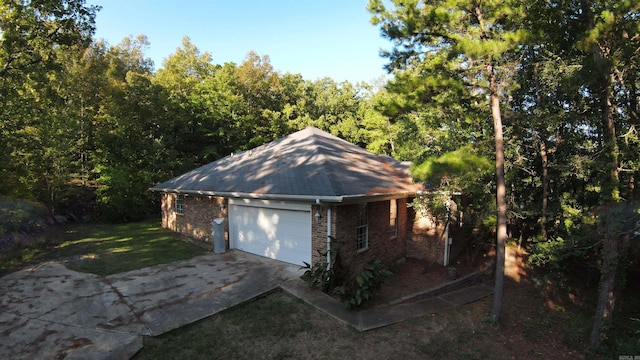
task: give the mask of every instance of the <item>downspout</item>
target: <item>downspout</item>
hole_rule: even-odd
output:
[[[448,266],[449,264],[449,250],[450,252],[449,245],[449,221],[447,221],[445,229],[445,234],[444,255],[444,266]]]
[[[332,232],[331,227],[332,221],[332,213],[331,208],[332,207],[328,206],[327,211],[327,269],[331,269],[331,242]]]
[[[449,230],[450,220],[450,200],[446,200],[447,217],[445,231],[445,236],[444,257],[444,266],[449,266],[450,250]]]
[[[327,269],[330,269],[331,265],[331,238],[332,234],[331,227],[331,213],[332,215],[331,206],[327,204],[327,253],[326,257],[327,263]],[[316,204],[320,206],[324,206],[318,197],[317,199],[316,197]]]

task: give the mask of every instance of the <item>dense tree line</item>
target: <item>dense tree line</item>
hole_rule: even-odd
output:
[[[310,80],[274,69],[267,56],[250,52],[241,64],[217,64],[187,38],[158,68],[143,54],[149,44],[144,36],[125,38],[116,46],[92,38],[97,7],[86,6],[84,0],[0,1],[0,194],[42,201],[57,210],[96,211],[107,220],[133,220],[158,211],[157,199],[146,190],[153,184],[236,151],[252,148],[310,125],[323,129],[372,151],[414,162],[413,176],[430,187],[462,193],[459,206],[465,212],[463,232],[473,245],[497,244],[498,254],[509,239],[529,248],[531,264],[547,272],[551,281],[569,289],[571,277],[581,273],[587,283],[598,284],[601,297],[590,344],[596,349],[604,338],[602,328],[612,316],[616,297],[637,269],[638,245],[638,208],[640,167],[639,112],[640,3],[636,0],[609,2],[594,0],[568,1],[370,1],[368,8],[383,36],[391,40],[394,47],[385,53],[391,80],[381,85],[338,83],[329,78]],[[491,318],[499,320],[500,304],[495,302]]]
[[[82,0],[55,0],[35,2],[4,1],[0,25],[3,31],[0,65],[3,73],[0,103],[2,156],[0,161],[3,180],[0,186],[0,193],[40,201],[59,211],[90,204],[103,218],[116,221],[133,220],[158,211],[155,196],[146,190],[153,184],[234,152],[255,147],[311,125],[364,146],[370,136],[364,131],[365,117],[371,110],[371,87],[366,84],[337,83],[329,78],[310,81],[298,74],[282,73],[273,69],[268,57],[249,52],[243,63],[214,64],[210,53],[202,53],[185,37],[181,46],[156,70],[152,61],[144,55],[149,43],[144,36],[125,38],[116,46],[92,38],[94,17],[99,8],[85,6]]]
[[[531,250],[530,261],[541,269],[546,269],[555,282],[571,289],[577,274],[600,274],[598,307],[589,346],[595,350],[606,337],[603,330],[612,318],[618,295],[625,285],[631,270],[638,274],[638,266],[630,266],[638,258],[640,219],[638,181],[640,162],[638,130],[638,69],[640,49],[640,5],[639,1],[479,1],[473,0],[411,1],[391,1],[370,0],[369,8],[383,35],[393,41],[394,48],[384,54],[389,60],[388,68],[395,76],[386,87],[392,95],[384,110],[392,123],[411,121],[428,136],[422,152],[413,153],[419,165],[413,175],[474,198],[465,210],[476,223],[472,228],[494,234],[498,262],[492,319],[498,319],[501,299],[500,255],[506,237],[517,239]],[[491,175],[478,156],[496,160],[496,176]],[[484,194],[496,193],[495,201]]]

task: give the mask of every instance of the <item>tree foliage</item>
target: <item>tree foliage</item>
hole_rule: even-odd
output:
[[[496,267],[496,285],[492,315],[493,322],[498,320],[501,308],[505,243],[507,239],[507,205],[504,166],[504,147],[501,102],[511,86],[509,75],[517,70],[517,63],[514,59],[526,39],[527,31],[519,26],[523,16],[523,8],[518,1],[484,2],[464,0],[454,1],[393,1],[392,7],[385,5],[383,1],[371,0],[368,7],[373,14],[372,22],[381,27],[382,34],[394,42],[393,50],[383,53],[389,60],[388,69],[400,72],[408,70],[400,79],[410,86],[410,92],[400,90],[408,99],[407,104],[433,102],[423,117],[430,118],[435,128],[444,128],[446,135],[454,133],[461,123],[459,117],[465,107],[473,107],[478,118],[469,121],[478,124],[481,114],[489,115],[493,121],[493,137],[495,144],[496,178]],[[419,168],[423,170],[435,169],[432,161]],[[439,111],[441,103],[445,111]],[[453,116],[446,116],[453,111]]]
[[[0,1],[0,175],[3,179],[0,185],[0,192],[24,198],[44,200],[48,203],[58,202],[62,189],[68,178],[68,169],[71,159],[64,150],[69,135],[74,133],[63,105],[65,100],[57,89],[66,76],[62,70],[62,60],[67,54],[81,50],[90,42],[93,32],[95,15],[99,7],[85,5],[83,0],[21,1],[17,0]]]
[[[638,157],[638,103],[639,3],[635,1],[613,2],[587,1],[577,2],[535,1],[531,2],[417,1],[370,1],[369,8],[383,35],[393,41],[393,48],[382,53],[390,60],[386,68],[395,75],[386,87],[386,93],[377,95],[378,127],[390,129],[395,123],[408,132],[410,141],[401,141],[402,129],[381,148],[405,159],[404,146],[410,145],[406,158],[416,162],[413,172],[418,179],[437,186],[451,185],[474,200],[465,203],[465,212],[492,219],[487,209],[494,209],[485,193],[494,185],[488,179],[474,180],[462,177],[471,175],[470,166],[493,153],[487,142],[493,135],[485,124],[489,107],[503,119],[506,186],[509,190],[507,219],[509,236],[532,246],[531,262],[558,275],[575,273],[576,268],[603,273],[600,289],[601,299],[614,299],[617,263],[606,259],[619,256],[616,231],[588,230],[606,215],[598,208],[637,199]],[[597,318],[613,312],[613,306],[599,308]],[[599,335],[592,335],[592,347],[598,347]],[[487,221],[468,221],[476,228]]]
[[[96,212],[105,219],[113,221],[135,220],[158,211],[157,198],[146,189],[160,181],[234,152],[254,147],[308,126],[316,126],[366,146],[362,133],[365,113],[368,102],[368,85],[339,84],[328,78],[310,82],[298,74],[281,73],[272,67],[268,56],[249,52],[242,63],[214,64],[210,53],[202,53],[186,36],[174,53],[169,55],[158,70],[144,52],[150,44],[145,36],[129,37],[114,45],[91,39],[96,7],[85,7],[83,1],[51,1],[39,2],[3,2],[1,70],[2,117],[0,167],[3,177],[0,193],[42,201],[57,211]]]
[[[462,232],[472,240],[510,239],[529,249],[530,262],[560,286],[575,287],[574,275],[583,274],[588,285],[600,289],[601,299],[616,299],[626,283],[616,281],[637,270],[637,238],[629,235],[630,224],[618,225],[617,216],[632,219],[639,196],[640,158],[639,117],[640,5],[638,1],[483,1],[469,0],[425,1],[369,1],[369,11],[392,47],[383,53],[391,76],[381,84],[338,82],[328,77],[312,81],[274,68],[268,56],[250,51],[241,63],[215,64],[215,54],[203,52],[187,37],[162,64],[154,64],[144,55],[149,43],[145,36],[129,37],[114,45],[92,38],[97,6],[87,6],[84,0],[8,0],[0,2],[0,194],[40,201],[57,211],[98,212],[103,218],[115,221],[134,220],[158,211],[157,198],[146,190],[153,184],[234,152],[251,148],[311,125],[378,153],[413,162],[414,177],[432,189],[462,193],[456,204],[465,214]],[[609,301],[610,307],[598,307],[591,346],[607,345],[606,329],[616,302]],[[494,195],[501,186],[501,165],[504,169],[504,193]]]

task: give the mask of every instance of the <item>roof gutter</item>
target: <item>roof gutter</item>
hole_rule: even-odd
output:
[[[343,202],[343,196],[327,196],[305,195],[270,194],[257,194],[253,193],[231,192],[206,191],[196,190],[184,190],[169,188],[161,188],[153,187],[148,190],[155,191],[189,195],[212,196],[230,198],[243,198],[269,200],[282,200],[301,201],[316,202],[318,201],[330,203],[339,203]]]
[[[462,195],[462,192],[455,191],[435,190],[420,190],[415,192],[418,195],[429,195],[431,194],[460,196]]]
[[[171,188],[161,188],[153,187],[148,190],[155,191],[182,194],[189,195],[212,196],[231,198],[246,198],[251,199],[274,200],[304,201],[318,204],[327,203],[335,203],[350,204],[366,202],[381,201],[406,197],[415,196],[416,191],[409,191],[394,193],[364,194],[339,196],[296,195],[278,194],[261,194],[237,192],[223,192],[213,191],[191,190],[183,190]]]
[[[366,202],[382,201],[401,198],[411,197],[416,195],[416,191],[407,191],[403,192],[391,193],[369,194],[353,195],[342,196],[343,200],[342,203],[347,204]]]

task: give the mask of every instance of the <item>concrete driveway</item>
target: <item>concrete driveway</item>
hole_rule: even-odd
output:
[[[190,259],[104,277],[72,271],[60,263],[50,262],[16,272],[0,278],[0,359],[6,359],[127,359],[142,348],[142,335],[155,336],[206,317],[275,289],[283,282],[302,274],[298,267],[237,251],[232,251],[224,254],[208,254]]]

